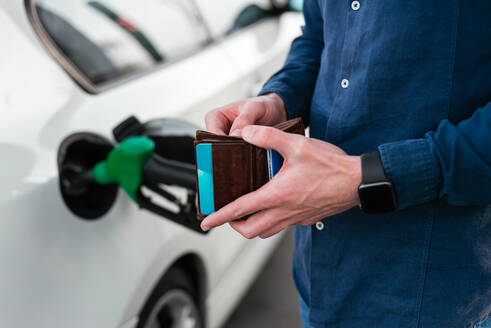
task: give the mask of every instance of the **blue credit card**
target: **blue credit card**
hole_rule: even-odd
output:
[[[207,215],[211,214],[215,212],[214,197],[213,174],[212,145],[213,144],[197,144],[196,147],[196,154],[198,181],[199,195],[199,199],[200,211],[202,215]]]
[[[283,164],[283,159],[282,157],[277,151],[273,150],[267,150],[268,171],[270,181],[278,172],[279,172]]]

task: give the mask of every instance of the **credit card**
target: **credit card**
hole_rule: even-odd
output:
[[[267,158],[268,168],[269,180],[271,180],[280,170],[283,164],[283,159],[282,157],[277,151],[273,150],[267,150]]]
[[[213,144],[197,144],[196,147],[196,155],[199,192],[199,200],[200,210],[201,214],[206,215],[211,214],[215,212],[214,197],[213,174],[212,145]]]

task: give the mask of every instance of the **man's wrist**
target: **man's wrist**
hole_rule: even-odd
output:
[[[349,181],[350,181],[349,185],[351,189],[350,192],[353,207],[360,205],[360,200],[358,190],[359,186],[361,183],[362,179],[361,156],[347,156],[348,170],[347,169],[348,175]]]

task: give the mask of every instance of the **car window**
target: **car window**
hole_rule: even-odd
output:
[[[208,43],[211,38],[206,27],[201,21],[193,0],[102,0],[95,1],[79,0],[36,0],[33,6],[35,14],[31,20],[43,27],[36,32],[48,34],[50,38],[42,38],[51,50],[60,52],[63,56],[54,56],[61,60],[65,60],[74,67],[66,69],[71,73],[86,79],[96,87],[145,71],[157,65],[177,60],[195,51]]]
[[[288,1],[282,0],[236,0],[232,1],[214,0],[195,0],[208,24],[211,31],[214,37],[222,37],[231,34],[266,18],[276,16],[282,9],[288,5]]]

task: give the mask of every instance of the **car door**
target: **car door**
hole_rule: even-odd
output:
[[[138,210],[125,194],[120,193],[110,210],[98,220],[91,222],[83,221],[66,207],[60,194],[55,159],[60,145],[65,138],[81,131],[88,131],[108,139],[112,128],[130,115],[137,115],[143,122],[158,117],[169,117],[194,123],[202,127],[204,115],[211,108],[242,97],[237,82],[237,70],[222,48],[211,43],[211,36],[196,17],[191,1],[83,1],[45,0],[27,2],[31,21],[44,46],[68,75],[61,75],[53,61],[48,61],[43,49],[31,36],[27,37],[15,27],[1,34],[2,41],[9,44],[9,61],[14,65],[8,72],[11,77],[20,69],[25,80],[16,84],[15,94],[22,102],[11,102],[9,93],[5,93],[5,106],[10,114],[2,122],[2,141],[26,152],[24,172],[5,178],[13,189],[1,194],[0,211],[10,219],[2,221],[2,228],[10,233],[2,238],[1,258],[9,269],[3,272],[0,288],[9,298],[0,301],[9,311],[3,313],[1,321],[5,326],[72,327],[114,327],[133,316],[164,269],[182,252],[192,251],[204,257],[209,273],[209,288],[213,288],[225,270],[244,246],[244,240],[227,226],[213,231],[208,236],[198,235],[159,217]],[[35,67],[36,79],[29,79],[24,67]],[[15,58],[16,49],[22,49],[22,60],[29,62],[27,66]],[[22,31],[29,31],[23,19],[14,23],[22,26]],[[91,156],[93,149],[81,150],[80,156]],[[22,12],[22,6],[11,1],[15,11]],[[15,172],[20,172],[19,162],[9,162],[5,164],[17,165]],[[23,315],[23,309],[30,309],[29,316]],[[29,106],[16,106],[29,100]],[[69,75],[76,83],[68,81]],[[17,156],[13,149],[9,154]]]
[[[221,40],[221,46],[233,61],[235,66],[240,70],[241,90],[244,97],[251,97],[257,95],[265,81],[280,68],[286,57],[293,39],[301,33],[300,27],[303,23],[303,17],[300,12],[295,10],[301,9],[301,5],[296,1],[276,0],[241,0],[224,2],[217,0],[195,0],[201,9],[210,31],[214,38]]]
[[[116,124],[133,113],[143,120],[161,117],[175,118],[194,123],[198,126],[203,126],[204,114],[211,108],[234,100],[241,97],[233,83],[237,72],[222,49],[214,44],[210,33],[202,23],[193,1],[187,0],[147,0],[136,3],[130,0],[120,1],[73,1],[69,3],[63,0],[45,0],[45,7],[57,12],[68,20],[93,43],[99,46],[112,64],[114,72],[99,74],[92,81],[97,91],[97,95],[88,99],[87,105],[83,106],[88,112],[83,115],[82,121],[86,120],[100,131],[108,131]],[[209,244],[211,249],[216,246],[213,270],[221,273],[245,242],[226,227],[213,232],[211,237],[217,240]],[[128,206],[123,202],[115,206]],[[161,224],[168,224],[164,219]]]

